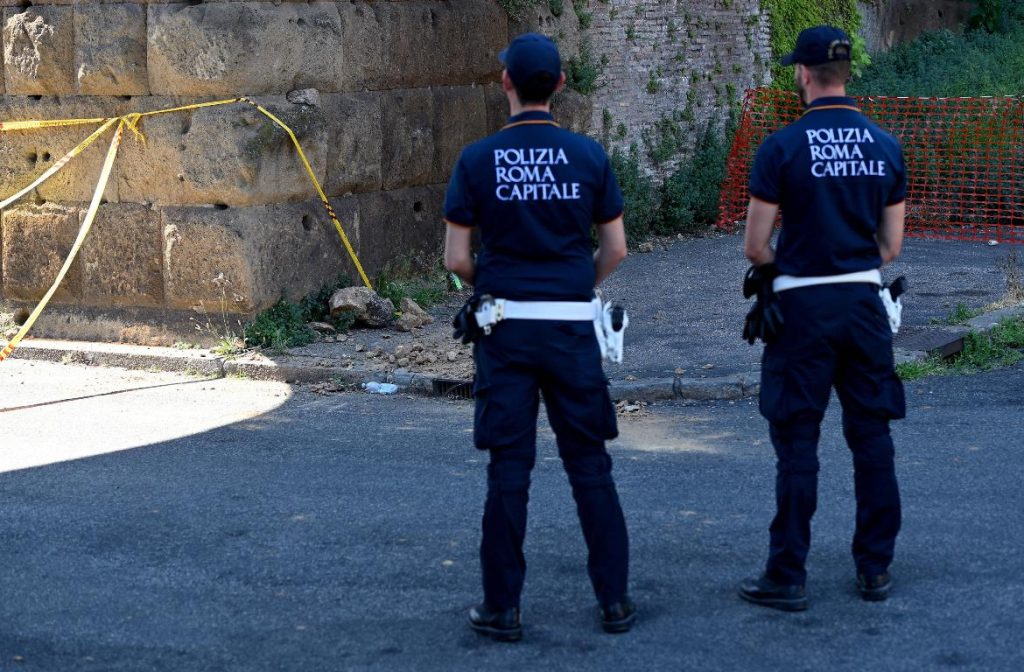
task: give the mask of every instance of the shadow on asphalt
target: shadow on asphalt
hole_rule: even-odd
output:
[[[484,485],[484,456],[471,447],[472,407],[467,403],[351,394],[320,396],[299,390],[284,405],[265,415],[178,440],[1,475],[0,667],[30,670],[442,670],[467,669],[821,670],[1022,669],[1024,657],[1017,642],[1022,627],[1019,535],[1024,509],[1020,484],[1024,368],[984,375],[926,380],[910,386],[911,416],[896,431],[906,520],[894,570],[898,587],[889,603],[868,605],[855,597],[848,549],[854,511],[850,467],[834,409],[827,420],[822,445],[822,476],[810,570],[811,611],[787,615],[742,604],[734,594],[735,584],[762,562],[772,505],[773,455],[753,402],[656,405],[650,417],[622,421],[622,437],[613,447],[618,482],[631,533],[632,587],[642,615],[634,632],[614,638],[598,631],[571,495],[548,431],[541,432],[526,553],[530,568],[524,602],[525,640],[519,645],[496,645],[467,631],[464,612],[479,598],[476,549]]]

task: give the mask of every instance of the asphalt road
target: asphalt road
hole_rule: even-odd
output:
[[[238,380],[208,381],[12,360],[0,365],[0,665],[2,670],[584,670],[1024,670],[1024,580],[1022,576],[1024,367],[977,376],[923,380],[909,387],[910,417],[895,430],[906,517],[893,568],[897,588],[887,604],[864,604],[854,592],[849,545],[853,514],[851,465],[833,412],[826,421],[822,450],[822,479],[809,572],[810,611],[789,615],[745,604],[734,595],[735,584],[763,562],[772,504],[773,459],[763,423],[751,402],[655,406],[647,417],[626,419],[612,453],[632,539],[632,591],[642,613],[633,633],[608,637],[597,626],[571,496],[549,433],[542,433],[527,545],[530,566],[524,602],[525,640],[506,646],[481,639],[464,626],[465,611],[480,597],[476,549],[484,485],[482,456],[471,447],[471,407],[468,403],[354,394],[323,396],[277,384]]]
[[[630,312],[630,327],[626,333],[627,353],[624,363],[605,367],[610,377],[671,378],[678,367],[684,370],[684,378],[758,372],[761,353],[760,344],[752,348],[741,337],[743,322],[751,303],[741,296],[742,279],[749,264],[742,255],[742,233],[675,242],[665,250],[644,254],[632,254],[603,285],[606,297],[625,301]],[[1011,246],[989,246],[982,243],[907,239],[901,256],[882,272],[887,281],[905,274],[910,286],[904,301],[903,323],[908,326],[927,325],[933,319],[944,319],[960,302],[975,310],[1002,298],[1007,289],[1005,273],[1000,267],[1014,251]],[[714,370],[704,370],[706,364],[714,364]]]

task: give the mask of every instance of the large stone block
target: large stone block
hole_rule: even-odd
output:
[[[593,104],[590,98],[573,90],[566,89],[555,95],[552,101],[552,113],[558,123],[563,127],[580,134],[588,134],[591,130],[593,115]]]
[[[439,258],[443,246],[444,228],[442,221],[442,209],[445,190],[443,186],[428,186],[363,194],[358,195],[360,217],[359,236],[359,255],[368,272],[376,274],[390,262],[399,260],[431,264]]]
[[[164,297],[162,263],[162,245],[160,214],[151,208],[134,204],[108,204],[101,207],[81,250],[83,282],[83,304],[99,306],[141,306],[158,307],[163,305]]]
[[[509,116],[509,103],[507,97],[500,84],[491,84],[483,87],[485,102],[487,125],[487,131],[489,135],[498,131],[507,124]]]
[[[98,123],[74,126],[0,133],[0,195],[6,197],[27,185],[90,135],[99,127]],[[0,98],[0,119],[5,121],[50,119],[97,118],[117,116],[127,111],[132,102],[118,99],[83,97],[43,98],[37,101],[30,97],[4,96]],[[41,200],[87,202],[92,198],[106,154],[115,131],[110,130],[36,190],[35,196]],[[115,164],[104,198],[112,202],[118,200],[117,187],[118,164]]]
[[[557,15],[551,10],[551,5],[556,3],[538,2],[531,7],[523,11],[520,19],[511,21],[508,27],[509,39],[526,32],[537,32],[545,35],[557,41],[563,60],[567,62],[569,58],[578,53],[581,36],[580,21],[574,8],[563,2],[561,12]],[[638,5],[637,12],[642,8]]]
[[[161,208],[164,243],[164,267],[167,307],[205,312],[250,313],[271,305],[284,295],[294,300],[314,291],[344,273],[351,273],[351,266],[338,235],[319,200],[301,203],[225,210],[213,208]],[[350,198],[334,204],[342,218],[349,218],[356,204]]]
[[[137,4],[113,4],[91,5],[83,3],[77,5],[74,10],[75,54],[75,72],[78,93],[88,95],[144,95],[148,93],[146,8]]]
[[[212,204],[239,207],[278,202],[304,200],[316,195],[315,189],[288,135],[260,111],[243,102],[189,111],[153,116],[143,120],[141,128],[146,137],[145,144],[129,141],[120,160],[119,198],[124,201],[168,205]],[[285,98],[259,99],[264,107],[292,129],[298,138],[318,180],[322,183],[325,177],[328,130],[322,109],[308,105],[288,103]],[[145,102],[150,110],[173,106],[173,101],[154,99]]]
[[[227,4],[150,4],[148,10],[149,75],[153,93],[160,95],[250,95],[281,92],[296,88],[314,87],[333,92],[342,75],[342,26],[337,7],[334,2],[315,2],[304,4],[238,2]]]
[[[429,89],[411,89],[385,93],[383,97],[383,123],[384,133],[382,162],[383,170],[383,188],[389,190],[428,183],[433,172],[434,154],[433,111],[433,95]]]
[[[379,190],[382,185],[383,114],[381,94],[373,92],[349,94],[331,94],[323,97],[323,108],[327,123],[330,149],[327,158],[327,175],[325,188],[330,195]]]
[[[502,71],[496,56],[508,41],[507,14],[498,4],[487,0],[461,0],[457,3],[419,1],[339,4],[344,36],[342,43],[344,67],[342,85],[345,90],[411,88],[433,85],[454,85],[488,81]]]
[[[74,30],[73,9],[69,7],[45,6],[47,7],[5,8],[3,14],[4,68],[7,94],[38,95],[46,94],[69,95],[76,91],[76,83],[74,72]]]
[[[433,89],[434,149],[434,166],[430,182],[436,184],[447,181],[463,146],[487,136],[487,109],[483,86],[471,87],[441,87]]]
[[[2,267],[4,296],[9,299],[37,302],[47,292],[70,253],[80,228],[84,212],[80,207],[47,204],[40,206],[21,206],[2,213]],[[54,302],[73,302],[82,298],[82,263],[80,258],[75,260],[53,298]]]

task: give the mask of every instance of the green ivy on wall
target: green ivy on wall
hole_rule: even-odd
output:
[[[762,0],[762,7],[768,12],[770,29],[770,44],[773,54],[772,77],[775,87],[788,88],[792,86],[793,73],[792,68],[779,65],[779,59],[794,48],[799,33],[806,28],[824,24],[836,26],[847,32],[854,39],[854,74],[858,75],[870,62],[863,39],[858,35],[862,22],[862,17],[858,9],[856,0]]]

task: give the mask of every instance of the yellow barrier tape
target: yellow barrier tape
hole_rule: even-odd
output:
[[[0,210],[4,209],[45,182],[64,167],[74,158],[80,154],[117,121],[117,118],[111,118],[79,145],[66,154],[30,184],[10,197],[0,202]]]
[[[0,122],[0,131],[33,130],[47,128],[62,127],[106,122],[106,118],[95,118],[93,119],[44,120],[32,120]]]
[[[317,192],[345,247],[353,261],[360,276],[367,288],[372,289],[372,285],[363,268],[326,194],[323,190],[294,132],[283,122],[263,107],[248,98],[242,98],[243,101],[255,107],[263,114],[280,127],[289,135],[309,176],[315,187]]]
[[[97,186],[85,218],[70,252],[52,285],[21,328],[11,341],[0,352],[0,362],[8,358],[31,328],[54,294],[68,272],[91,228],[100,204],[124,133],[125,122],[122,118],[108,151]]]
[[[118,127],[105,161],[96,190],[78,236],[69,255],[50,288],[14,337],[0,352],[0,363],[9,357],[31,328],[54,294],[66,275],[90,230],[108,181],[125,129],[129,130],[144,144],[145,136],[138,127],[143,117],[180,112],[244,102],[254,107],[288,134],[311,180],[364,284],[372,290],[372,285],[361,264],[326,194],[323,190],[294,132],[282,121],[263,107],[245,96],[138,113],[131,113],[115,118],[52,120],[35,120],[0,122],[0,132],[20,130],[28,130],[100,123],[104,124],[76,147],[69,152],[29,185],[0,203],[1,210],[30,192],[62,169],[116,122]]]

